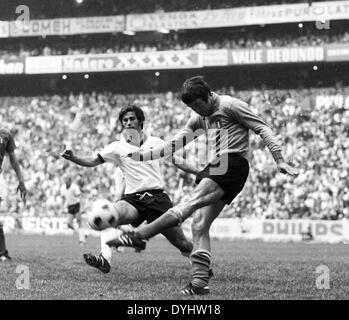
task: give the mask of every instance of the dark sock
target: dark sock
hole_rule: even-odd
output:
[[[192,280],[191,282],[194,286],[199,287],[204,287],[208,285],[209,279],[209,271],[211,260],[211,253],[205,250],[197,250],[191,254],[189,259],[190,259],[192,266]]]
[[[145,239],[146,240],[167,229],[174,226],[178,225],[180,222],[178,216],[174,213],[172,209],[168,210],[168,211],[151,223],[146,225],[142,227],[137,231],[135,233],[136,236],[141,239]]]
[[[0,254],[2,254],[6,252],[5,234],[4,236],[4,234],[2,225],[0,225]]]
[[[184,241],[184,246],[180,249],[182,254],[183,255],[189,258],[190,255],[193,249],[193,243],[189,241]]]

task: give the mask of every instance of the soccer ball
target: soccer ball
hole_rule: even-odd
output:
[[[93,204],[91,210],[88,214],[88,223],[92,229],[100,231],[108,228],[112,226],[115,222],[116,211],[114,206],[113,203],[105,199],[97,199]]]

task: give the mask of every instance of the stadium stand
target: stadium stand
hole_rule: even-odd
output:
[[[312,23],[304,24],[301,29],[296,24],[285,25],[280,29],[273,26],[255,27],[251,26],[238,28],[206,29],[204,34],[201,30],[173,31],[169,34],[161,34],[157,32],[152,32],[146,37],[142,34],[131,37],[122,33],[91,35],[77,35],[69,37],[40,37],[15,39],[11,38],[2,40],[2,45],[0,49],[0,56],[5,57],[47,56],[54,55],[99,54],[107,53],[109,54],[123,52],[146,52],[174,50],[199,49],[203,50],[210,49],[239,49],[246,48],[251,49],[264,48],[320,46],[326,44],[340,44],[349,43],[349,22],[332,22],[330,30],[318,30]],[[218,31],[221,36],[217,38]]]
[[[233,88],[226,88],[216,91],[222,93],[231,93],[250,102],[252,108],[266,119],[279,135],[286,138],[282,142],[286,156],[301,168],[301,173],[294,182],[296,189],[288,178],[281,175],[275,175],[276,168],[271,157],[258,137],[251,135],[252,169],[246,188],[233,205],[225,210],[225,217],[244,215],[285,219],[306,217],[321,219],[340,219],[349,216],[349,138],[349,99],[330,103],[324,97],[342,96],[349,97],[349,88],[331,89],[277,90],[235,92]],[[62,203],[59,190],[67,164],[59,160],[59,153],[62,149],[62,140],[83,154],[96,150],[118,136],[119,129],[116,125],[118,111],[125,103],[135,103],[144,107],[148,119],[153,119],[146,124],[147,130],[168,139],[175,130],[184,124],[189,114],[173,93],[169,92],[165,94],[147,95],[117,95],[109,93],[99,93],[64,96],[60,95],[31,97],[1,98],[0,122],[10,125],[15,123],[18,131],[17,141],[22,155],[22,165],[28,179],[28,188],[31,192],[28,201],[28,215],[60,215]],[[82,169],[77,169],[72,166],[68,169],[82,178],[85,194],[112,198],[113,181],[110,177],[113,168],[100,167],[88,174]],[[166,167],[164,171],[169,192],[176,203],[193,187],[193,178],[174,169]],[[10,192],[8,204],[12,212],[16,212],[16,196]],[[9,168],[5,167],[5,179],[10,186],[14,177],[10,173]]]

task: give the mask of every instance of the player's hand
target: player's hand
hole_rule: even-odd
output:
[[[298,176],[299,172],[299,170],[291,166],[285,162],[284,161],[279,163],[277,163],[279,172],[293,176]]]
[[[70,150],[64,150],[64,151],[60,156],[68,160],[71,160],[74,156],[73,152]]]
[[[23,182],[20,182],[17,188],[17,193],[18,191],[20,192],[20,196],[24,203],[25,205],[26,203],[27,190]]]

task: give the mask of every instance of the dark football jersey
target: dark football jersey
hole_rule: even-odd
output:
[[[0,129],[0,169],[1,171],[2,164],[6,153],[12,153],[15,149],[16,148],[15,143],[9,131],[5,129]]]

